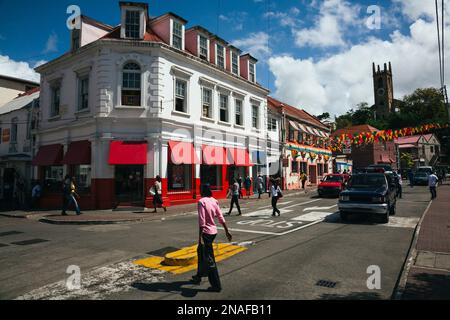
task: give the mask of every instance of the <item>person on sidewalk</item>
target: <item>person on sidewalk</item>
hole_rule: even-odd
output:
[[[436,174],[436,172],[433,173],[428,176],[428,185],[430,190],[431,196],[431,200],[433,200],[437,197],[437,193],[436,189],[438,182],[438,178]]]
[[[42,188],[40,185],[39,181],[36,181],[32,189],[31,200],[31,209],[34,210],[38,208],[39,207],[39,203],[42,193]]]
[[[164,212],[168,211],[167,210],[163,203],[162,195],[162,191],[161,178],[158,174],[158,176],[156,176],[155,182],[153,186],[150,190],[151,195],[153,195],[153,199],[154,211],[152,211],[152,213],[156,213],[157,212],[157,208],[158,206],[163,208]]]
[[[77,202],[76,198],[80,198],[76,191],[76,189],[75,178],[68,175],[66,175],[63,186],[63,198],[64,196],[63,202],[62,215],[67,215],[66,211],[73,202],[75,209],[77,215],[81,215],[80,207],[79,206]]]
[[[241,176],[239,174],[237,181],[237,182],[239,185],[239,199],[242,199],[243,197],[242,190],[242,186],[243,180]]]
[[[302,171],[301,173],[300,180],[301,178],[302,189],[305,193],[306,194],[307,192],[305,188],[305,185],[307,181],[307,174],[306,176],[305,172]]]
[[[277,212],[279,217],[280,215],[280,211],[277,207],[277,205],[278,199],[282,197],[282,193],[280,188],[279,186],[280,180],[278,179],[280,178],[272,180],[272,183],[271,190],[270,194],[272,198],[272,204],[273,212],[272,216],[276,216],[276,214]]]
[[[250,197],[250,191],[252,183],[251,178],[247,175],[244,181],[244,187],[246,191],[246,194],[249,200]]]
[[[207,276],[211,287],[207,290],[215,292],[220,292],[222,288],[213,249],[213,242],[217,235],[217,228],[214,219],[216,217],[225,230],[228,241],[232,241],[232,236],[228,230],[225,220],[220,209],[218,201],[212,197],[212,193],[209,185],[207,184],[202,186],[201,191],[201,198],[198,203],[198,213],[199,231],[198,248],[197,252],[198,256],[198,263],[197,274],[193,276],[191,281],[195,284],[200,284],[203,276]]]
[[[402,197],[402,186],[403,182],[402,181],[402,177],[399,171],[396,172],[398,177],[397,186],[397,193],[399,198],[401,199]]]
[[[235,203],[238,210],[238,216],[242,215],[239,203],[240,189],[237,179],[234,179],[234,182],[230,190],[229,189],[229,193],[231,193],[231,202],[229,211],[226,215],[230,215],[233,209],[233,206]]]
[[[258,195],[258,199],[261,199],[261,196],[264,192],[264,178],[259,173],[257,180],[257,187]]]
[[[411,189],[412,187],[413,189],[414,183],[414,174],[412,170],[410,169],[408,169],[408,177]]]

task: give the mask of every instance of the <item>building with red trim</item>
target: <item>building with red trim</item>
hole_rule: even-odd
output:
[[[353,145],[349,146],[351,149],[351,153],[349,157],[353,162],[353,170],[363,168],[373,164],[390,164],[395,171],[398,167],[397,162],[397,150],[394,141],[388,141],[384,142],[374,141],[376,142],[360,145]],[[381,130],[366,124],[364,125],[358,125],[343,129],[339,129],[332,133],[332,137],[338,137],[344,134],[357,135],[363,132],[375,133]]]
[[[224,198],[234,177],[250,175],[254,179],[259,172],[268,176],[269,164],[261,158],[267,158],[267,90],[256,82],[256,59],[249,54],[242,54],[240,50],[202,27],[185,28],[189,22],[172,12],[151,19],[147,3],[120,2],[119,18],[121,23],[115,27],[82,16],[71,33],[71,50],[64,55],[37,68],[41,76],[41,116],[33,156],[34,176],[46,183],[41,205],[46,208],[59,208],[61,204],[61,182],[66,174],[73,175],[77,181],[82,209],[105,209],[127,206],[152,207],[152,197],[149,190],[158,175],[162,178],[163,196],[166,205],[194,202],[199,198],[201,183],[210,183],[216,198]]]
[[[303,110],[269,97],[268,100],[268,109],[275,113],[278,113],[281,120],[280,140],[282,145],[280,175],[283,179],[283,187],[286,189],[297,189],[301,188],[300,176],[303,171],[308,177],[308,184],[313,185],[318,185],[325,174],[332,173],[332,153],[328,147],[328,142],[330,134],[330,128],[315,117]]]

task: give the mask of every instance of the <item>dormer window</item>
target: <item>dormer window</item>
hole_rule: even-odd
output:
[[[125,25],[125,35],[127,38],[131,38],[136,39],[140,38],[140,12],[138,11],[127,10],[126,12]]]
[[[216,47],[216,54],[217,58],[216,60],[217,66],[219,66],[221,68],[225,68],[225,49],[223,45],[217,44]]]
[[[202,59],[207,61],[208,59],[209,54],[208,45],[208,39],[205,37],[201,35],[199,35],[199,57]]]
[[[252,83],[256,82],[255,68],[255,64],[253,63],[249,63],[249,81],[254,82]]]
[[[173,22],[172,39],[172,46],[178,49],[183,50],[183,25],[180,23],[174,20]]]
[[[238,75],[239,75],[239,59],[238,55],[234,52],[232,50],[231,54],[232,70],[231,70],[233,74]]]

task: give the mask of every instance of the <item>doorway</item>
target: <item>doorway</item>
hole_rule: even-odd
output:
[[[310,165],[309,168],[309,178],[310,184],[314,185],[317,184],[317,166],[313,165]]]
[[[144,177],[143,179],[144,165],[115,165],[115,191],[117,206],[129,206],[144,207]]]

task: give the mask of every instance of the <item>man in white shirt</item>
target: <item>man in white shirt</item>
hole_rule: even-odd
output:
[[[433,173],[429,175],[428,179],[428,183],[430,190],[431,196],[431,200],[435,199],[437,196],[436,189],[438,182],[438,178],[436,174],[437,173]]]

